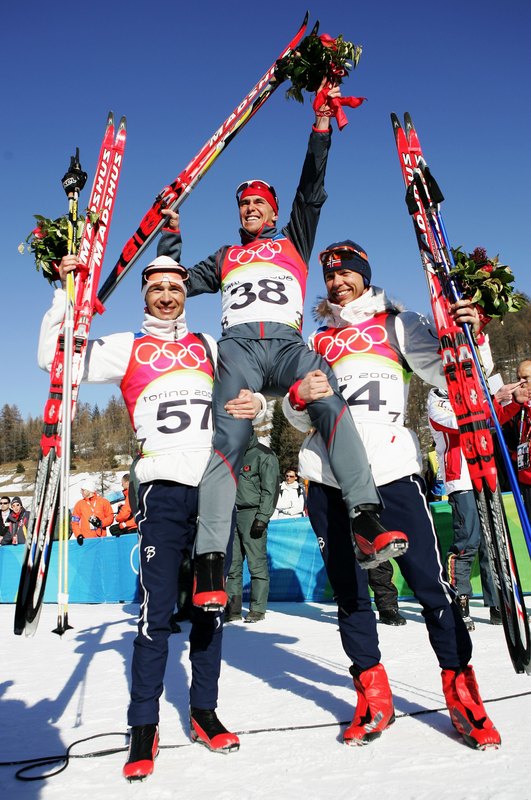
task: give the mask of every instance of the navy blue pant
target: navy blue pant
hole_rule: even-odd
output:
[[[431,644],[441,668],[454,668],[465,665],[470,661],[472,647],[471,640],[454,599],[454,593],[447,581],[441,559],[438,542],[425,495],[423,481],[417,476],[409,476],[378,487],[384,504],[380,519],[389,528],[407,532],[410,548],[396,563],[421,606]],[[310,520],[317,537],[327,572],[338,606],[338,621],[343,648],[354,664],[362,671],[380,662],[375,616],[371,610],[366,576],[355,561],[350,535],[350,521],[338,490],[311,482],[308,494],[308,511]]]
[[[198,488],[167,481],[156,481],[148,484],[141,484],[139,490],[139,509],[136,517],[139,531],[139,545],[141,604],[137,635],[135,639],[132,666],[131,700],[128,712],[128,722],[130,726],[157,723],[159,718],[159,699],[163,691],[163,684],[168,652],[168,639],[171,633],[170,620],[177,598],[179,569],[184,553],[192,548],[196,531]],[[193,608],[190,638],[190,659],[192,667],[192,680],[190,690],[190,705],[197,708],[216,709],[221,659],[223,616]]]

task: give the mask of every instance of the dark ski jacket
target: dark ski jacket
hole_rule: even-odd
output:
[[[331,142],[331,131],[316,132],[312,130],[298,188],[294,199],[288,224],[281,229],[281,234],[290,240],[306,264],[308,264],[314,243],[321,210],[327,196],[324,183],[328,154]],[[189,271],[188,296],[192,297],[204,293],[215,293],[221,290],[221,270],[227,250],[233,245],[224,245],[213,254],[195,265]],[[277,322],[253,323],[234,325],[223,332],[223,337],[232,337],[253,339],[276,338],[300,338],[300,333],[286,325]],[[180,232],[165,229],[158,243],[157,255],[166,255],[180,262],[182,243]],[[265,227],[257,239],[273,239],[279,235],[276,227]],[[255,238],[240,227],[241,245],[249,245]]]

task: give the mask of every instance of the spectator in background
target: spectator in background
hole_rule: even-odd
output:
[[[130,479],[128,473],[123,475],[121,480],[124,497],[124,502],[118,508],[115,518],[115,522],[109,529],[112,535],[118,536],[124,533],[138,533],[137,524],[130,504],[129,495],[129,485]]]
[[[234,538],[232,558],[226,586],[226,590],[229,600],[226,610],[225,622],[241,619],[243,580],[243,563],[246,556],[251,579],[251,592],[249,613],[245,619],[245,623],[255,623],[264,620],[269,590],[269,570],[267,560],[267,526],[275,508],[277,498],[279,474],[278,459],[271,449],[260,443],[254,431],[245,454],[237,486],[236,501],[237,516],[236,533]]]
[[[4,541],[4,537],[9,533],[9,526],[7,522],[7,519],[10,513],[10,498],[7,496],[2,496],[0,499],[0,545],[5,544],[11,543],[11,539],[9,536],[9,541]]]
[[[71,524],[73,533],[79,544],[83,544],[85,538],[105,537],[107,533],[107,527],[113,522],[114,514],[110,502],[96,492],[95,485],[91,479],[85,479],[81,487],[82,498],[74,505]]]
[[[427,453],[427,468],[424,476],[427,492],[428,502],[437,502],[442,500],[446,495],[446,490],[442,471],[440,466],[434,440]]]
[[[498,401],[497,412],[500,422],[503,426],[504,437],[512,458],[515,463],[515,468],[522,497],[527,514],[531,517],[531,461],[530,457],[531,445],[531,358],[519,362],[517,369],[518,383],[502,387],[496,394],[494,399]]]
[[[21,498],[16,495],[11,502],[11,510],[7,520],[9,527],[9,535],[11,538],[11,542],[4,542],[14,544],[25,544],[27,528],[29,516],[29,511],[24,508]]]
[[[296,469],[290,468],[286,470],[284,477],[286,479],[280,484],[279,493],[275,510],[271,519],[276,519],[297,518],[305,516],[306,495],[303,485],[299,481]]]
[[[501,614],[497,605],[497,596],[489,564],[487,548],[483,538],[480,521],[467,464],[460,445],[460,436],[456,416],[451,405],[447,391],[442,389],[430,389],[427,402],[429,424],[435,443],[438,461],[452,511],[453,539],[447,555],[446,562],[449,581],[457,593],[462,617],[468,630],[474,630],[475,626],[469,610],[469,601],[472,591],[470,578],[475,558],[478,553],[484,604],[490,611],[490,620],[492,624],[502,624]]]

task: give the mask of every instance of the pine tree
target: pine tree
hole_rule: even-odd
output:
[[[279,461],[281,474],[287,469],[298,469],[298,455],[300,447],[305,435],[290,425],[283,413],[282,408],[282,402],[277,399],[273,412],[270,445],[271,449],[275,452]]]

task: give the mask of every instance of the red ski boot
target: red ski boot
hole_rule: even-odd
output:
[[[501,744],[501,736],[489,718],[482,702],[473,667],[469,665],[461,669],[442,669],[442,676],[443,690],[453,725],[463,738],[466,744],[475,749],[498,748]]]
[[[238,750],[240,745],[239,739],[237,735],[228,731],[222,724],[217,717],[215,710],[210,710],[191,708],[190,713],[191,737],[193,742],[198,742],[208,747],[212,751],[226,754]]]
[[[123,768],[123,776],[131,782],[143,780],[153,772],[154,768],[154,760],[158,754],[158,745],[159,741],[158,732],[158,728],[156,724],[147,724],[149,725],[135,726],[131,727],[128,759]]]
[[[200,554],[194,557],[194,576],[192,600],[193,605],[207,611],[218,612],[223,611],[228,602],[228,596],[225,591],[224,562],[225,557],[222,552]]]
[[[386,672],[381,663],[360,673],[353,665],[350,670],[358,696],[356,709],[352,724],[344,731],[343,740],[346,745],[365,745],[380,737],[382,732],[393,723],[395,719],[392,695]]]

